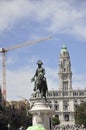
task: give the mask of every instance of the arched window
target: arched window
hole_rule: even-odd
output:
[[[59,109],[59,105],[55,105],[54,107],[57,112]]]
[[[64,80],[63,85],[64,90],[68,90],[68,81],[65,81]]]
[[[66,59],[63,59],[63,66],[67,65],[66,64]]]
[[[69,121],[69,115],[67,114],[64,115],[64,120],[67,121]]]

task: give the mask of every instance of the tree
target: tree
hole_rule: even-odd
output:
[[[9,122],[7,123],[9,123],[12,130],[14,130],[21,127],[22,126],[26,127],[30,125],[31,125],[32,121],[32,116],[30,115],[31,114],[27,115],[27,110],[25,105],[23,103],[22,106],[19,108],[17,108],[12,105],[11,106],[10,108],[8,105],[7,110],[7,117],[9,117]]]
[[[0,105],[0,129],[7,130],[8,121],[8,117],[6,116],[5,107]]]
[[[53,126],[60,124],[59,118],[56,116],[52,118],[52,122]]]
[[[83,125],[82,124],[86,127],[86,102],[82,103],[76,107],[75,114],[75,123],[79,125]]]
[[[17,108],[18,107],[14,107],[14,105],[9,106],[11,105],[5,106],[0,106],[0,129],[7,130],[7,127],[9,123],[10,125],[10,129],[15,130],[20,127],[23,126],[26,128],[30,125],[32,125],[32,117],[29,113],[27,116],[27,112],[28,108],[23,104],[22,103],[21,107]]]

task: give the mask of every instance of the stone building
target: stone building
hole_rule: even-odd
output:
[[[14,101],[6,101],[6,106],[11,108],[12,109],[24,109],[29,110],[30,108],[30,104],[28,100],[26,99],[21,99],[23,100],[16,101],[12,100]]]
[[[61,125],[73,125],[75,124],[74,115],[75,107],[76,109],[77,105],[81,103],[86,101],[86,90],[82,89],[82,90],[77,89],[73,89],[72,86],[72,76],[71,65],[70,56],[66,46],[63,46],[60,53],[59,62],[59,72],[58,70],[59,85],[58,90],[49,90],[48,93],[48,97],[47,97],[49,105],[50,105],[51,109],[53,109],[55,112],[55,116],[58,116],[60,121]],[[30,99],[31,104],[33,104],[36,100],[33,92]],[[40,99],[40,97],[41,96],[37,95],[38,97],[36,98]]]

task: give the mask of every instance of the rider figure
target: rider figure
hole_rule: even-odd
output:
[[[32,90],[36,91],[38,88],[37,87],[39,83],[40,85],[40,80],[38,79],[45,80],[47,79],[44,77],[45,73],[45,70],[42,66],[43,64],[41,60],[38,60],[37,65],[38,63],[38,68],[37,68],[34,76],[31,80],[31,82],[35,81],[34,89]]]

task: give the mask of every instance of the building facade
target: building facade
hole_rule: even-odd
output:
[[[60,121],[61,125],[73,125],[75,124],[74,115],[75,107],[76,109],[77,105],[81,103],[86,101],[86,90],[82,89],[84,90],[78,90],[80,89],[74,90],[72,87],[72,78],[71,63],[69,53],[66,46],[63,46],[61,50],[60,56],[59,59],[59,72],[58,70],[59,85],[58,90],[49,90],[48,93],[47,99],[50,107],[55,111],[55,116],[58,116]],[[36,101],[34,93],[32,93],[30,100],[31,104],[32,104]],[[40,95],[38,93],[37,98],[40,99]]]

